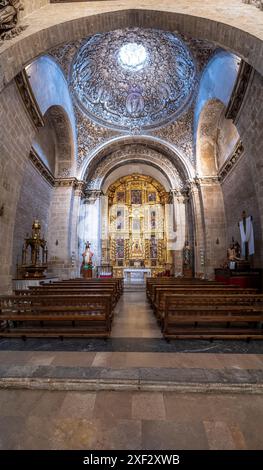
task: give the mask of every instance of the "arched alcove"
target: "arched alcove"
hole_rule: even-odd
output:
[[[75,163],[77,151],[77,140],[75,116],[72,101],[69,90],[68,84],[60,67],[52,57],[44,54],[26,66],[26,71],[31,88],[38,106],[44,118],[44,123],[51,128],[51,132],[55,133],[56,137],[56,163],[54,168],[56,176],[66,176],[73,175],[75,171]],[[47,131],[40,128],[38,138],[43,141],[40,136]]]
[[[196,140],[196,166],[198,174],[202,177],[209,176],[216,176],[218,171],[217,158],[217,150],[218,146],[217,142],[219,129],[219,124],[222,113],[225,107],[223,103],[216,99],[213,99],[206,102],[200,113],[197,129]]]

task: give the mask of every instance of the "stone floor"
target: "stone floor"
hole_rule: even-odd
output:
[[[176,349],[160,349],[158,345],[167,343],[162,339],[153,314],[146,301],[145,291],[127,291],[117,305],[112,334],[112,344],[128,344],[129,348],[101,350],[99,345],[107,342],[97,343],[92,351],[83,341],[80,348],[74,348],[74,340],[55,341],[38,341],[0,340],[0,449],[251,449],[263,449],[263,359],[261,342],[240,343],[234,347],[232,342],[182,342],[178,353]],[[153,349],[143,349],[143,343],[155,345]],[[63,348],[59,351],[56,344],[62,344]]]
[[[171,392],[166,393],[101,391],[97,392],[74,392],[27,390],[0,390],[0,449],[144,449],[247,449],[254,450],[263,448],[263,396],[242,395],[238,397],[231,395],[178,394]]]

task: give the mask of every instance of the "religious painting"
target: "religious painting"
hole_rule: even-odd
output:
[[[142,204],[142,191],[140,190],[131,190],[131,204]]]
[[[157,241],[155,237],[151,237],[150,246],[150,258],[152,259],[156,259],[157,257],[158,250],[157,247]]]
[[[155,211],[151,211],[150,216],[150,225],[152,230],[156,229],[156,211],[154,210]]]
[[[148,195],[148,202],[156,202],[156,192],[149,192]]]
[[[119,259],[124,259],[124,239],[117,239],[116,242],[116,258]]]
[[[124,229],[124,209],[117,209],[116,220],[116,228],[117,230],[121,230]]]
[[[123,191],[119,192],[117,192],[117,197],[116,195],[117,203],[125,203],[125,192]]]
[[[140,231],[141,226],[140,221],[140,219],[138,218],[133,218],[132,221],[132,230],[134,231],[138,231],[136,232]]]
[[[132,247],[131,253],[132,251],[132,257],[135,258],[140,259],[138,258],[143,258],[144,256],[143,244],[141,240],[133,240],[131,249]]]

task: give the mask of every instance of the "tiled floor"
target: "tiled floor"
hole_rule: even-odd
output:
[[[126,292],[121,298],[116,307],[115,316],[111,335],[112,337],[143,338],[163,338],[154,316],[152,310],[146,300],[145,291],[139,290],[136,292]]]
[[[263,449],[263,396],[228,396],[216,395],[163,393],[102,391],[98,392],[63,392],[0,390],[0,449],[7,449],[252,449]]]
[[[57,391],[0,389],[0,449],[252,449],[263,449],[263,395],[243,393],[183,393],[164,391]],[[234,379],[242,383],[252,379],[256,384],[262,380],[263,354],[232,354],[230,344],[226,353],[213,353],[211,346],[203,348],[212,352],[159,352],[113,351],[84,351],[30,350],[0,350],[0,377],[24,377],[24,370],[34,377],[57,377],[62,378],[75,373],[84,379],[89,376],[116,379],[137,376],[159,380],[201,380],[214,382]],[[138,338],[142,341],[154,338],[159,341],[161,336],[153,314],[146,301],[144,292],[127,292],[117,306],[112,334],[117,341],[120,335],[125,342]],[[199,343],[194,347],[200,351]]]

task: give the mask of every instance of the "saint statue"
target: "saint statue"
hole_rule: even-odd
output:
[[[86,245],[84,253],[82,254],[83,260],[83,268],[86,269],[92,269],[93,266],[92,261],[93,253],[90,248],[90,242],[87,242]]]
[[[232,242],[230,246],[227,251],[228,265],[229,268],[231,269],[235,269],[236,267],[236,261],[240,261],[240,259],[241,251],[239,243],[237,241],[235,242],[233,236],[232,238]]]
[[[239,259],[237,256],[235,245],[233,242],[229,248],[228,247],[227,253],[227,257],[230,262],[233,261],[235,261]]]
[[[186,241],[183,250],[183,263],[185,267],[191,267],[191,249],[188,241]]]

